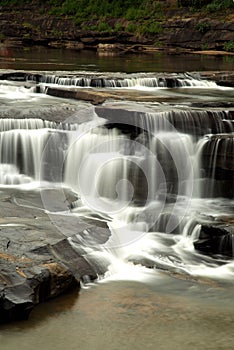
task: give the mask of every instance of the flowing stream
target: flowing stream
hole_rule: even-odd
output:
[[[192,316],[201,318],[196,309],[206,305],[208,316],[202,311],[202,318],[207,320],[209,337],[215,337],[214,328],[209,328],[212,316],[221,322],[220,311],[224,316],[220,332],[225,334],[225,325],[234,315],[220,300],[228,299],[230,304],[234,272],[233,253],[234,249],[233,230],[218,238],[218,243],[204,246],[204,227],[215,226],[222,228],[233,223],[234,185],[233,173],[234,137],[233,112],[231,108],[193,106],[194,101],[234,101],[234,90],[230,88],[221,88],[211,81],[201,80],[198,74],[186,73],[136,73],[132,74],[103,72],[46,72],[29,73],[24,83],[3,79],[0,84],[0,185],[3,190],[37,191],[43,189],[40,194],[43,204],[43,208],[61,233],[68,231],[56,218],[56,213],[65,217],[84,217],[107,225],[112,234],[106,242],[98,244],[87,235],[74,235],[71,229],[69,243],[76,249],[83,248],[87,260],[105,266],[105,273],[99,274],[100,286],[82,291],[81,296],[89,306],[69,306],[69,302],[62,298],[49,304],[49,318],[37,324],[41,314],[45,317],[44,307],[33,313],[31,327],[32,338],[27,336],[27,325],[21,324],[12,331],[7,327],[3,336],[4,350],[16,349],[14,343],[7,338],[19,330],[26,335],[27,342],[20,339],[25,350],[44,346],[38,335],[48,325],[53,338],[47,334],[48,350],[54,348],[55,337],[51,313],[59,314],[55,324],[59,333],[64,327],[69,333],[69,325],[64,325],[70,307],[71,337],[69,349],[73,349],[76,342],[80,342],[82,349],[100,349],[106,344],[101,339],[104,328],[96,328],[96,322],[102,322],[94,309],[113,321],[105,338],[108,344],[117,333],[123,331],[124,337],[119,334],[119,343],[125,349],[141,349],[144,343],[147,349],[155,349],[154,322],[158,325],[159,349],[173,349],[173,341],[166,340],[170,331],[182,349],[197,349],[196,336],[201,330],[196,322],[192,321],[195,331],[187,330],[183,345],[176,335]],[[136,102],[108,100],[101,106],[91,106],[89,103],[52,97],[45,94],[50,86],[65,89],[93,89],[97,91],[136,91]],[[208,346],[203,333],[199,344],[205,349],[229,349],[230,337],[223,341],[215,338],[215,344]],[[57,211],[47,189],[59,192],[62,199]],[[80,341],[73,337],[76,331],[75,322],[82,323],[85,319],[92,337],[81,324]],[[138,102],[138,97],[147,92],[156,99],[149,102]],[[66,189],[73,191],[75,199],[70,205],[66,200]],[[214,288],[220,285],[228,285],[227,290],[223,289],[223,294]],[[213,297],[206,302],[202,299],[209,290]],[[135,338],[142,327],[144,334],[138,342]],[[127,335],[125,327],[129,321],[129,342],[124,340]],[[107,304],[108,310],[102,307],[101,297]],[[117,339],[109,349],[117,349]],[[167,332],[161,325],[168,321]],[[143,321],[143,317],[149,317],[148,325]],[[76,305],[73,294],[69,300]],[[184,292],[184,306],[180,296]],[[60,349],[67,345],[61,341]],[[153,305],[158,305],[157,314]],[[172,281],[178,275],[178,282]],[[139,289],[143,293],[132,292]],[[134,327],[132,312],[136,322]]]

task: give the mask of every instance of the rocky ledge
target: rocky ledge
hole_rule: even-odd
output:
[[[201,228],[198,240],[194,244],[195,249],[205,254],[222,257],[225,256],[230,258],[234,258],[234,226],[230,224],[218,223],[214,225],[210,224],[205,224],[201,225]]]
[[[1,236],[0,247],[0,323],[27,319],[32,309],[38,304],[44,301],[57,296],[71,289],[79,288],[81,282],[93,281],[106,271],[107,266],[99,266],[97,262],[95,264],[88,260],[84,249],[75,249],[75,245],[70,244],[72,239],[76,242],[89,233],[89,239],[95,240],[97,245],[107,240],[110,234],[105,225],[101,227],[73,218],[56,215],[54,219],[56,223],[42,210],[43,206],[41,201],[40,194],[28,193],[26,202],[23,198],[23,194],[15,190],[5,192],[1,190],[0,197],[1,216],[0,223]],[[58,204],[59,200],[55,190],[51,195]]]

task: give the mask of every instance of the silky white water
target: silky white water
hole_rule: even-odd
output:
[[[87,108],[73,114],[71,123],[69,119],[62,123],[49,122],[38,119],[0,119],[0,178],[1,186],[22,186],[29,183],[40,188],[53,188],[60,191],[66,204],[63,188],[70,188],[78,196],[70,208],[64,205],[64,211],[58,214],[91,218],[107,223],[112,235],[105,244],[93,245],[88,236],[81,239],[88,258],[99,261],[103,260],[109,269],[106,275],[119,274],[129,269],[129,274],[142,269],[132,264],[139,264],[189,275],[201,276],[220,277],[229,279],[233,277],[233,262],[225,257],[216,260],[209,256],[205,256],[196,251],[193,244],[199,237],[201,226],[200,222],[207,222],[215,216],[232,215],[233,199],[215,198],[216,170],[220,154],[233,153],[233,132],[232,115],[227,111],[223,111],[167,107],[163,106],[161,112],[159,104],[158,111],[144,112],[144,106],[140,109],[141,113],[133,114],[133,119],[124,122],[128,130],[127,134],[114,127],[105,127],[106,120],[97,116],[95,108]],[[126,87],[131,88],[153,86],[165,88],[165,80],[144,77],[118,80],[96,80],[96,87]],[[40,82],[67,85],[79,85],[81,80],[84,86],[92,85],[88,77],[81,78],[59,77],[55,75],[42,78]],[[34,91],[19,87],[5,86],[5,98],[23,98],[23,96],[34,99]],[[208,87],[217,88],[212,84],[186,77],[178,78],[179,86]],[[205,135],[213,133],[229,133],[229,136],[213,141],[211,137]],[[212,143],[208,162],[208,170],[203,169],[207,164],[204,160],[204,153],[208,144]],[[42,194],[45,210],[51,213],[51,207],[47,197]],[[88,123],[79,124],[81,112],[83,120],[87,117]],[[230,160],[225,155],[222,159],[225,164]],[[71,238],[70,242],[74,247],[77,243]],[[58,225],[58,229],[63,233],[63,227]],[[138,127],[136,135],[130,135]],[[207,187],[211,199],[207,198]],[[118,117],[113,122],[118,123]]]

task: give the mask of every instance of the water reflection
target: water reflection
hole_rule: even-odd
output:
[[[0,69],[17,69],[40,70],[78,70],[101,71],[118,71],[130,73],[135,72],[175,72],[194,71],[217,70],[233,70],[234,66],[234,60],[233,56],[214,56],[189,54],[175,55],[169,55],[159,52],[143,54],[114,55],[101,55],[97,52],[84,50],[80,51],[65,49],[56,49],[40,47],[22,48],[12,48],[0,47]]]

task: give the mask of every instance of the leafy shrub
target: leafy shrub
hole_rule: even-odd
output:
[[[130,7],[127,11],[125,17],[126,19],[131,20],[138,20],[143,17],[145,16],[145,14],[143,10],[139,8]]]
[[[209,48],[207,43],[205,43],[201,45],[201,50],[205,51],[209,49],[207,48]]]
[[[216,12],[221,10],[225,10],[234,6],[233,4],[233,0],[221,0],[223,1],[217,0],[213,0],[211,3],[206,6],[207,11],[210,12]]]
[[[127,25],[126,30],[128,32],[135,32],[137,28],[136,24],[132,22],[131,22]]]
[[[98,31],[103,32],[110,32],[112,31],[112,27],[106,22],[99,22],[97,27]]]
[[[212,0],[178,0],[178,6],[183,7],[194,7],[198,9],[212,2]]]
[[[158,34],[162,33],[163,29],[161,23],[159,22],[152,22],[150,23],[146,23],[139,26],[139,32],[144,35],[151,34]]]
[[[115,25],[114,30],[117,32],[123,31],[124,29],[123,25],[119,22],[118,21]]]
[[[199,32],[203,34],[207,32],[210,28],[210,24],[206,22],[199,22],[196,26],[196,28]]]
[[[229,42],[225,42],[223,47],[225,51],[232,52],[234,51],[234,41],[227,41]]]
[[[61,12],[64,14],[74,15],[75,14],[79,11],[79,3],[73,0],[66,0],[62,5]]]
[[[98,26],[96,25],[91,25],[83,24],[82,26],[82,30],[89,31],[98,31]]]
[[[183,7],[191,7],[197,9],[204,7],[210,12],[215,12],[221,10],[227,9],[233,7],[233,0],[178,0],[178,6]]]

